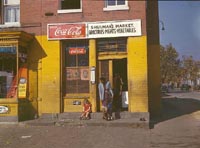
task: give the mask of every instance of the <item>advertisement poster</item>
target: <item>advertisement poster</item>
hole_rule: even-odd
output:
[[[67,76],[67,80],[89,80],[89,69],[87,68],[73,69],[75,68],[68,68],[66,69],[67,73],[66,71]]]
[[[26,98],[27,82],[26,78],[20,78],[19,84],[18,87],[18,97],[21,98]]]
[[[89,69],[87,68],[82,68],[80,69],[81,73],[81,80],[89,80]]]
[[[67,80],[80,80],[80,70],[75,68],[68,68],[66,69],[67,73],[66,71],[67,76]]]

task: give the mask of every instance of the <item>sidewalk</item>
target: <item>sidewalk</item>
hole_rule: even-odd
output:
[[[141,128],[145,128],[149,129],[149,120],[147,115],[144,115],[142,119],[140,115],[140,113],[136,114],[130,114],[127,112],[121,112],[121,118],[119,119],[115,119],[111,121],[107,121],[102,119],[102,114],[100,113],[92,113],[92,118],[89,120],[81,120],[79,119],[80,113],[67,113],[57,114],[51,115],[53,114],[48,114],[44,115],[37,119],[27,121],[19,122],[20,125],[37,126],[92,126],[117,127],[124,127]],[[145,121],[142,120],[144,119]]]

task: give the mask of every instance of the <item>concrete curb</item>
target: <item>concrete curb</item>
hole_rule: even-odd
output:
[[[150,122],[142,121],[128,120],[112,120],[114,121],[97,120],[93,119],[89,120],[75,120],[70,119],[66,120],[59,120],[55,121],[51,120],[34,120],[22,122],[18,123],[25,126],[63,126],[61,127],[70,126],[94,126],[111,127],[125,127],[138,128],[142,128],[149,129],[150,128],[149,123]]]
[[[120,120],[114,113],[113,115],[115,119],[111,121],[107,121],[102,119],[102,113],[100,112],[96,112],[98,113],[92,113],[91,116],[92,118],[89,120],[80,120],[79,118],[81,113],[72,113],[52,114],[44,114],[38,118],[36,119],[25,121],[21,121],[17,123],[21,126],[67,126],[94,126],[113,127],[123,127],[142,128],[150,128],[149,119],[149,113],[143,112],[130,113],[128,112],[120,112]]]

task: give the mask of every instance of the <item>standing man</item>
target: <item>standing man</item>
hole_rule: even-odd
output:
[[[122,102],[121,94],[122,96],[122,88],[123,82],[121,76],[117,73],[116,72],[114,79],[113,85],[114,91],[114,96],[113,103],[115,114],[115,118],[118,119],[120,118],[121,102]]]

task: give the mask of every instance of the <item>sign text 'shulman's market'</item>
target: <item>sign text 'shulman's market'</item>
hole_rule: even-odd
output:
[[[135,36],[141,36],[141,20],[127,20],[125,21],[117,21],[97,22],[89,22],[77,24],[48,24],[48,31],[47,29],[48,34],[48,38],[49,40],[68,39],[78,39],[83,38],[81,39],[88,38],[97,38],[116,37]]]

